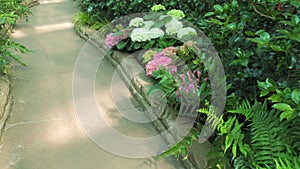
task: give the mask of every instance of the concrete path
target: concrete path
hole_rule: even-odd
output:
[[[14,105],[12,111],[12,116],[9,122],[6,133],[0,143],[0,168],[3,169],[155,169],[178,169],[182,168],[178,161],[172,158],[167,158],[156,160],[152,158],[142,159],[134,159],[121,157],[110,153],[102,149],[90,140],[82,130],[77,119],[73,104],[72,91],[72,78],[75,62],[78,55],[85,42],[77,36],[73,28],[71,21],[75,11],[75,4],[70,0],[40,0],[41,4],[32,9],[34,15],[30,17],[28,23],[20,21],[15,30],[13,36],[16,40],[34,51],[34,53],[25,55],[22,59],[28,66],[27,67],[13,66],[10,73],[12,77],[13,87]],[[123,133],[135,136],[140,136],[156,134],[155,130],[151,124],[140,126],[122,119],[118,112],[114,107],[110,94],[110,87],[109,80],[112,76],[113,68],[105,61],[98,72],[96,81],[97,87],[97,98],[101,105],[105,105],[105,110],[111,115],[110,120],[116,123],[116,129]]]

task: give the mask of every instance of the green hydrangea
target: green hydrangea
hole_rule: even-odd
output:
[[[156,5],[155,5],[151,7],[151,10],[155,12],[158,11],[162,10],[166,10],[165,6],[164,6],[160,4]]]
[[[175,9],[170,10],[167,14],[168,14],[168,15],[176,17],[177,19],[181,19],[185,17],[185,15],[183,11]]]
[[[145,63],[151,60],[152,60],[154,54],[158,53],[158,52],[153,50],[149,50],[145,52],[142,57],[143,57],[143,62]]]
[[[144,26],[144,22],[143,18],[137,17],[135,18],[130,20],[129,26],[132,27],[140,27]]]

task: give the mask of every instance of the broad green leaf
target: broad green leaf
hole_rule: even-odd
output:
[[[282,101],[282,97],[281,99],[280,95],[276,94],[273,94],[272,96],[267,99],[271,100],[273,102],[281,102]]]
[[[295,103],[299,104],[300,102],[300,89],[295,89],[294,91],[293,89],[292,95],[292,99]]]
[[[231,4],[233,8],[234,7],[239,7],[238,1],[237,0],[233,0]]]
[[[121,41],[116,45],[118,46],[116,46],[118,50],[123,50],[126,46],[128,42],[129,41]]]
[[[261,39],[266,42],[270,41],[270,34],[267,32],[262,32],[264,33],[260,34],[260,39]]]
[[[221,5],[217,4],[218,5],[214,5],[213,7],[216,11],[223,12],[223,7]]]
[[[269,91],[265,90],[264,90],[260,92],[260,97],[263,97],[267,95],[268,93],[269,95]]]
[[[280,117],[280,121],[281,121],[286,118],[286,119],[290,119],[288,118],[292,117],[293,113],[293,111],[283,111],[285,112],[281,113]]]
[[[283,103],[276,103],[278,104],[274,104],[272,107],[279,110],[284,111],[292,111],[293,113],[293,110],[289,104]]]
[[[297,15],[293,15],[292,17],[292,21],[294,25],[297,25],[300,21],[299,17]]]

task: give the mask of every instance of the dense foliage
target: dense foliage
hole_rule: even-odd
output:
[[[27,18],[27,17],[30,13],[29,8],[22,4],[22,0],[11,0],[9,1],[5,0],[1,0],[0,3],[0,46],[1,44],[0,53],[0,74],[7,74],[8,62],[11,58],[15,60],[21,64],[23,64],[20,60],[19,56],[14,53],[13,50],[23,53],[30,51],[25,47],[24,46],[13,41],[7,36],[9,29],[11,29],[16,22],[17,19],[22,18]]]
[[[216,134],[213,138],[214,147],[209,154],[209,163],[207,168],[299,168],[300,158],[299,152],[300,148],[300,69],[300,5],[298,0],[254,0],[250,1],[244,0],[234,0],[226,1],[222,0],[202,1],[176,1],[142,1],[138,0],[130,1],[112,1],[82,0],[80,4],[81,10],[92,16],[100,16],[105,12],[110,20],[128,14],[140,12],[148,12],[153,4],[162,4],[169,10],[174,8],[181,9],[185,13],[187,20],[198,26],[209,38],[218,52],[226,72],[228,87],[228,93],[225,111],[221,117],[216,115],[206,102],[199,110],[198,122],[200,123],[207,118],[213,125],[216,130]],[[131,42],[131,38],[126,37],[118,40],[113,49],[117,50],[148,49],[154,46],[163,49],[174,44],[166,42],[160,47],[159,42],[162,38],[151,40],[144,44]],[[189,135],[181,142],[164,154],[167,155],[173,154],[179,157],[187,157],[187,151],[192,141],[199,137],[199,133],[195,132],[200,129],[195,127]],[[176,86],[172,86],[174,80],[170,74],[163,69],[157,69],[153,73],[158,85],[170,93],[176,94]],[[195,63],[200,65],[200,62],[193,62],[195,51],[190,47],[187,57],[191,57],[190,67]],[[207,87],[202,89],[202,94],[209,96]],[[123,34],[115,34],[112,39]],[[182,56],[180,49],[176,55]],[[202,81],[199,85],[204,84],[209,85]]]

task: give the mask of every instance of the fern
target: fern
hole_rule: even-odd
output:
[[[280,159],[274,159],[276,165],[276,169],[300,169],[300,163],[299,158],[297,159],[298,158],[294,158],[291,160],[287,158],[281,159],[283,158],[278,158]]]
[[[261,169],[272,169],[276,167],[279,169],[292,166],[298,168],[294,163],[299,162],[299,158],[297,161],[294,157],[298,155],[300,148],[300,118],[289,121],[280,121],[280,112],[275,109],[268,110],[267,102],[261,103],[256,101],[252,106],[248,101],[244,101],[237,109],[228,111],[229,112],[226,116],[226,119],[219,119],[210,111],[206,109],[202,109],[200,112],[207,114],[209,119],[218,130],[218,137],[224,138],[223,146],[225,147],[222,150],[224,155],[228,155],[228,158],[232,157],[232,165],[237,169],[250,169],[254,168]],[[239,122],[239,117],[244,117],[241,119],[246,119],[243,124]],[[231,150],[229,156],[226,150]],[[277,162],[273,160],[277,158]]]
[[[282,131],[286,131],[287,127],[285,123],[281,123],[279,118],[280,114],[273,109],[269,112],[264,110],[256,112],[252,120],[252,124],[250,125],[251,129],[251,148],[253,152],[253,157],[254,161],[253,162],[255,166],[266,167],[266,168],[270,167],[274,165],[273,158],[279,156],[276,154],[283,152],[287,152],[286,143],[282,141],[284,135],[283,135]]]

